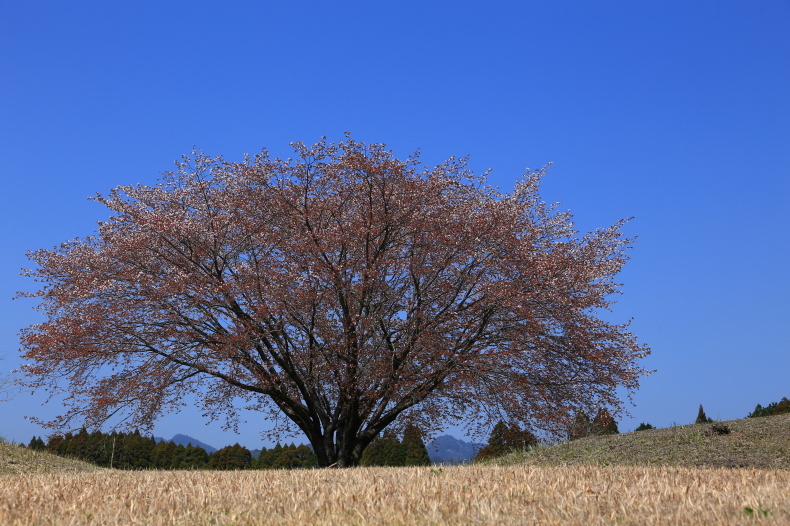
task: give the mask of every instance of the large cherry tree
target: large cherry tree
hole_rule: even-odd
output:
[[[570,214],[543,203],[538,192],[542,171],[528,173],[516,183],[513,193],[501,193],[467,170],[464,160],[452,159],[429,170],[413,156],[401,161],[382,145],[360,143],[348,137],[339,143],[295,144],[296,158],[283,160],[263,153],[235,163],[197,153],[183,159],[157,186],[122,186],[95,198],[113,212],[93,236],[29,254],[37,266],[26,273],[44,284],[35,294],[46,321],[21,331],[29,385],[67,394],[65,413],[48,425],[92,427],[123,414],[128,426],[143,426],[196,398],[209,418],[226,417],[231,426],[240,402],[274,420],[275,430],[305,433],[321,466],[355,466],[367,445],[386,429],[410,424],[429,428],[462,419],[484,425],[505,419],[551,433],[564,431],[574,411],[605,406],[622,411],[618,388],[632,393],[645,371],[636,362],[648,352],[624,326],[601,320],[619,286],[613,279],[626,261],[630,241],[620,231],[623,222],[582,236],[574,231]]]

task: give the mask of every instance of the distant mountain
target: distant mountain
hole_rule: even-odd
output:
[[[449,435],[444,435],[436,438],[426,445],[430,459],[433,463],[442,464],[458,464],[472,459],[485,444],[466,442]]]
[[[196,439],[186,435],[180,434],[176,434],[173,438],[168,440],[161,437],[155,437],[156,443],[164,441],[167,442],[171,441],[176,444],[186,446],[190,444],[194,446],[202,447],[205,451],[209,453],[213,453],[217,451],[217,449]]]

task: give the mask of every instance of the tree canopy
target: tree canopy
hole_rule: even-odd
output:
[[[305,433],[321,466],[357,464],[365,448],[386,428],[402,430],[409,422],[425,430],[465,418],[486,426],[503,418],[553,433],[563,432],[578,409],[605,406],[616,412],[623,407],[615,389],[635,390],[644,371],[637,363],[648,351],[623,324],[612,324],[599,317],[619,288],[615,280],[632,242],[619,231],[625,221],[580,236],[574,229],[571,215],[543,202],[538,192],[543,170],[525,174],[510,193],[499,192],[466,168],[465,160],[452,158],[434,168],[422,168],[416,155],[400,161],[381,144],[367,144],[348,138],[338,143],[294,144],[295,159],[271,158],[265,151],[235,163],[197,153],[185,158],[155,186],[121,186],[95,198],[114,213],[94,235],[28,254],[37,266],[26,274],[44,284],[38,292],[20,294],[38,298],[46,320],[21,331],[29,386],[67,393],[67,410],[51,426],[98,425],[117,414],[126,414],[128,426],[146,428],[161,415],[177,409],[186,395],[197,397],[209,418],[226,417],[233,426],[239,400],[276,422],[276,431]]]
[[[518,425],[514,424],[509,425],[503,421],[499,421],[492,429],[488,442],[477,454],[473,459],[477,461],[497,458],[513,452],[526,450],[531,447],[535,446],[538,442],[537,438],[528,430],[521,429]]]

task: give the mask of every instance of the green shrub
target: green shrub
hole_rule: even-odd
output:
[[[759,404],[757,404],[754,411],[746,416],[749,418],[769,416],[790,413],[790,401],[787,397],[783,397],[779,402],[773,402],[764,407]]]

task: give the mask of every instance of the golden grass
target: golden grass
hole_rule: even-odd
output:
[[[790,470],[778,470],[593,466],[541,467],[480,465],[437,468],[362,468],[338,470],[213,472],[209,471],[136,472],[101,471],[78,473],[0,475],[0,525],[144,524],[148,525],[369,524],[706,524],[745,524],[760,520],[773,524],[790,524]]]
[[[34,473],[71,472],[98,471],[103,469],[92,464],[72,459],[60,457],[49,453],[34,451],[22,446],[5,443],[0,443],[0,474]]]

